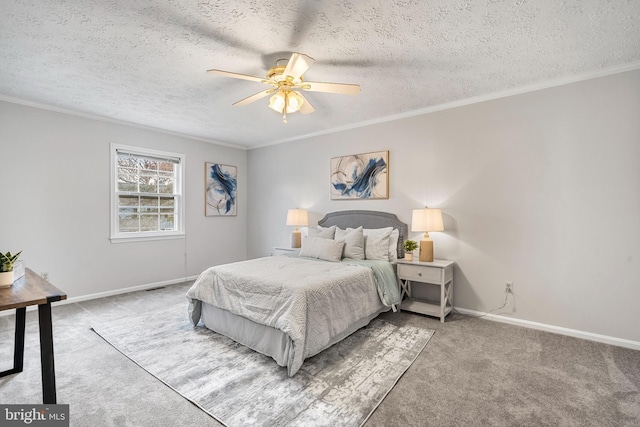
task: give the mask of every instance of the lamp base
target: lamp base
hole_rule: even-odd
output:
[[[301,248],[301,233],[297,228],[292,232],[291,239],[291,247],[294,248]]]
[[[433,240],[429,238],[428,233],[425,233],[424,238],[420,241],[419,256],[419,261],[424,262],[433,262],[434,259]]]

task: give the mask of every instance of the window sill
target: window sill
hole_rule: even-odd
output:
[[[118,237],[111,236],[110,239],[111,243],[124,243],[143,242],[161,240],[165,240],[184,239],[187,235],[183,233],[178,234],[163,235],[145,236],[138,235],[134,236]]]

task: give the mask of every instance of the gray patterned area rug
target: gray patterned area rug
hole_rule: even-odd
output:
[[[128,317],[104,324],[94,324],[93,329],[108,342],[137,364],[225,425],[231,426],[359,426],[363,424],[425,347],[435,331],[408,326],[397,326],[380,319],[376,319],[344,340],[306,361],[294,377],[288,378],[286,369],[279,366],[271,359],[201,326],[194,328],[188,320],[186,304],[178,304],[169,308]]]

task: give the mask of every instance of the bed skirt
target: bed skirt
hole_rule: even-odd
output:
[[[285,333],[269,326],[259,324],[246,318],[203,302],[202,307],[202,320],[207,328],[226,336],[243,345],[274,359],[278,365],[289,368],[294,359],[294,347],[292,339]],[[344,332],[334,337],[324,348],[311,352],[305,349],[304,359],[311,357],[345,338],[361,328],[367,325],[382,312],[390,310],[385,306],[379,311],[354,323]]]

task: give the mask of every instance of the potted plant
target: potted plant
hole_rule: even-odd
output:
[[[404,251],[405,249],[404,259],[408,261],[413,261],[413,251],[417,249],[418,245],[416,241],[411,240],[407,240],[403,242]]]
[[[12,285],[14,280],[14,274],[13,269],[14,263],[18,258],[22,251],[21,251],[16,254],[12,254],[10,251],[5,254],[0,252],[0,287],[8,287]]]

